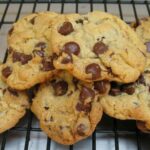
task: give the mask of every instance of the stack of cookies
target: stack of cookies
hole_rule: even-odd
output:
[[[26,109],[29,107],[39,120],[42,130],[51,138],[59,143],[69,145],[74,143],[91,135],[94,130],[101,119],[103,112],[115,118],[124,120],[128,119],[137,120],[138,127],[143,131],[150,129],[150,54],[147,52],[150,51],[150,19],[143,19],[137,23],[133,23],[130,27],[124,22],[117,17],[103,12],[95,11],[84,15],[74,14],[58,14],[51,12],[44,12],[31,14],[21,19],[13,25],[8,34],[8,57],[5,63],[1,65],[0,100],[0,114],[2,119],[0,129],[1,133],[14,126],[25,113]],[[25,90],[38,85],[35,91],[35,96],[30,107]],[[3,120],[5,116],[5,123]]]

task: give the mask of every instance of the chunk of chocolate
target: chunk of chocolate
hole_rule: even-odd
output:
[[[13,52],[12,59],[13,57],[13,62],[19,62],[17,61],[21,62],[22,65],[26,64],[27,62],[28,64],[28,60],[29,62],[32,58],[32,55],[30,55],[18,52]]]
[[[44,57],[44,50],[33,50],[33,54],[35,54],[41,57]]]
[[[40,50],[44,50],[46,47],[46,43],[44,42],[38,42],[35,46],[36,48],[40,48]]]
[[[75,87],[75,90],[79,89],[78,88],[78,84],[79,80],[76,78],[74,76],[72,81]]]
[[[52,86],[54,90],[54,95],[59,96],[61,96],[66,94],[68,90],[68,83],[62,80],[63,81],[59,81],[52,84]]]
[[[2,70],[2,75],[6,78],[7,78],[11,75],[12,71],[11,67],[8,66],[6,67]]]
[[[101,70],[99,65],[95,63],[91,63],[93,64],[89,64],[85,69],[85,72],[88,74],[92,74],[92,79],[98,79],[100,76]]]
[[[86,126],[84,124],[80,124],[79,126],[78,124],[77,130],[77,134],[81,136],[84,136],[85,134]]]
[[[146,85],[145,79],[143,75],[141,75],[138,80],[139,83],[145,85]]]
[[[119,88],[111,88],[110,92],[108,93],[113,96],[117,96],[121,94],[121,92]]]
[[[102,94],[106,93],[107,89],[107,85],[109,82],[105,80],[101,81],[98,81],[94,82],[94,89],[100,93],[101,94]]]
[[[135,88],[131,86],[125,85],[123,85],[121,89],[121,91],[126,93],[130,95],[131,95],[135,92]]]
[[[41,70],[44,71],[50,71],[55,69],[53,65],[53,64],[52,60],[43,58],[42,61],[42,66]]]
[[[73,27],[71,22],[64,22],[62,26],[59,28],[58,32],[63,35],[67,35],[74,31]]]
[[[9,87],[7,88],[9,92],[13,95],[18,97],[19,95],[17,91],[16,90]]]
[[[83,86],[82,85],[81,91],[79,97],[80,101],[84,101],[85,99],[90,98],[94,99],[95,95],[95,92],[91,89],[87,87]]]
[[[108,49],[108,45],[107,47],[103,42],[97,42],[93,47],[93,52],[97,55],[105,53]]]
[[[80,49],[79,45],[75,42],[69,42],[67,43],[63,46],[62,51],[63,51],[71,55],[71,54],[78,55],[79,55],[80,51]]]
[[[72,61],[72,57],[69,53],[67,56],[62,59],[61,63],[64,64],[72,63],[73,59]]]

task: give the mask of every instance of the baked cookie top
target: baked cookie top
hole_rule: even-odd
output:
[[[107,94],[109,90],[109,81],[98,81],[93,84],[87,84],[83,83],[70,75],[66,72],[63,72],[52,80],[44,84],[40,85],[32,104],[31,109],[33,111],[40,121],[41,128],[45,131],[48,136],[59,143],[69,145],[74,143],[91,135],[101,118],[103,111],[100,102],[101,96]]]
[[[13,89],[7,86],[2,80],[1,73],[0,76],[0,133],[1,133],[11,128],[16,125],[16,124],[24,115],[26,111],[29,107],[28,97],[27,96],[25,92],[20,92]],[[0,70],[1,72],[2,65],[0,65]]]
[[[147,62],[146,67],[143,74],[142,74],[136,82],[128,84],[119,84],[114,82],[111,84],[111,88],[109,94],[109,95],[102,97],[101,102],[103,108],[105,113],[115,118],[124,120],[129,119],[137,120],[141,121],[146,122],[149,127],[150,127],[150,121],[149,123],[150,117],[150,55],[148,52],[147,54]]]
[[[40,12],[42,13],[37,13],[26,16],[14,23],[8,34],[8,58],[4,66],[3,71],[3,75],[4,79],[9,86],[15,89],[24,90],[22,89],[27,89],[38,83],[44,82],[46,80],[54,74],[56,73],[56,71],[53,65],[52,60],[53,59],[51,53],[50,45],[51,31],[51,23],[53,18],[57,16],[57,14],[52,12]]]
[[[54,66],[58,69],[62,69],[67,70],[71,73],[76,77],[82,80],[87,81],[101,80],[106,79],[112,81],[116,81],[124,83],[134,82],[144,70],[146,57],[145,59],[146,48],[143,43],[138,37],[134,31],[125,23],[115,16],[103,12],[95,11],[84,15],[74,14],[66,15],[62,15],[53,20],[52,35],[51,41],[52,51],[56,54],[54,62]]]

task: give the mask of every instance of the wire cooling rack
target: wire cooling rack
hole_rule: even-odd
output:
[[[54,142],[50,139],[43,133],[39,127],[38,122],[30,111],[28,111],[27,115],[23,118],[17,126],[4,133],[0,135],[0,149],[3,150],[52,150],[150,150],[150,135],[142,133],[137,130],[136,126],[135,121],[121,121],[104,116],[102,120],[91,137],[78,143],[74,145],[68,146],[63,146],[58,144]],[[11,24],[18,20],[22,16],[31,13],[39,11],[53,11],[61,13],[72,13],[70,12],[84,13],[95,10],[99,10],[111,13],[118,16],[129,24],[132,21],[136,21],[140,18],[145,17],[150,15],[150,1],[138,0],[133,1],[129,0],[65,0],[5,0],[0,0],[0,56],[1,60],[6,60],[7,56],[6,47],[7,49],[6,40],[6,36]],[[30,98],[32,100],[32,94]]]

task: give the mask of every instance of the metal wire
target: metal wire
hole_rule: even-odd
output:
[[[16,21],[17,21],[21,13],[24,4],[33,4],[32,12],[36,12],[37,4],[47,4],[47,11],[51,10],[51,4],[53,3],[57,3],[61,4],[60,12],[64,14],[64,8],[65,6],[68,2],[67,0],[41,0],[43,1],[37,0],[32,0],[28,1],[24,0],[19,1],[5,0],[0,0],[0,4],[6,4],[5,8],[2,15],[0,22],[0,30],[4,24],[11,24]],[[107,4],[116,4],[118,5],[119,13],[121,19],[124,19],[124,13],[123,15],[122,5],[130,4],[132,6],[135,20],[138,22],[139,17],[138,16],[136,8],[136,5],[144,5],[149,15],[150,15],[150,9],[149,4],[150,6],[150,1],[145,1],[141,0],[137,1],[131,0],[126,1],[118,0],[83,0],[85,1],[77,0],[73,0],[69,2],[75,4],[75,12],[78,13],[79,11],[79,4],[82,3],[86,3],[90,4],[90,11],[94,11],[94,7],[93,4],[103,4],[105,12],[109,11],[108,10]],[[96,150],[100,149],[96,147],[97,139],[96,135],[99,134],[113,134],[114,136],[115,150],[119,150],[119,135],[132,135],[136,136],[137,150],[142,150],[141,137],[144,133],[140,133],[135,126],[135,130],[118,130],[118,124],[116,119],[114,119],[113,122],[113,129],[111,130],[105,130],[97,127],[92,136],[92,150]],[[42,132],[40,128],[36,128],[32,127],[33,114],[29,111],[28,114],[28,122],[26,127],[15,127],[4,133],[3,132],[0,150],[5,150],[7,142],[7,138],[9,134],[10,131],[26,132],[24,150],[28,150],[29,148],[30,137],[31,131],[34,132]],[[5,21],[6,16],[8,12],[8,10],[11,4],[19,4],[18,12],[17,13],[14,21]],[[51,139],[47,138],[46,150],[50,150],[51,148]],[[74,150],[74,146],[70,144],[69,148],[70,150]],[[4,62],[6,61],[7,57],[7,50],[6,52]],[[31,92],[30,99],[31,100],[33,96]]]

